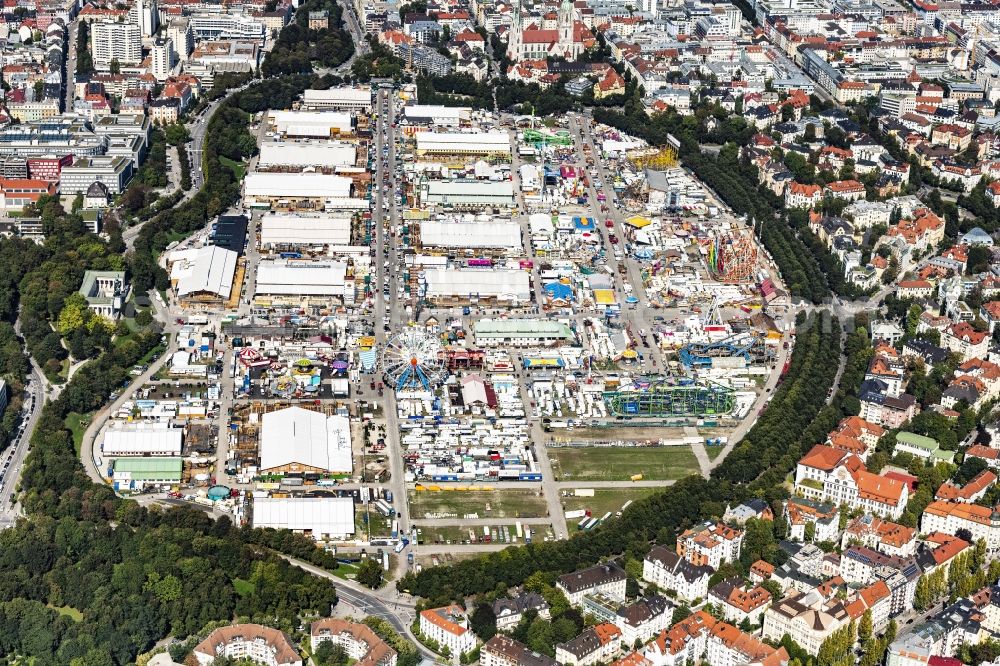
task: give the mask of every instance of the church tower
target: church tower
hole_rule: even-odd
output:
[[[558,15],[559,46],[562,52],[568,56],[575,57],[577,54],[573,52],[574,34],[574,6],[572,0],[562,0]]]
[[[512,16],[512,20],[508,37],[507,57],[514,62],[520,61],[521,57],[521,46],[523,29],[521,13],[521,0],[513,0]]]

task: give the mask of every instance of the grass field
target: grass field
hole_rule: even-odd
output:
[[[71,619],[76,622],[82,621],[83,617],[82,612],[77,609],[70,606],[55,607],[49,604],[48,607]]]
[[[548,449],[548,453],[553,462],[553,470],[557,480],[602,481],[627,480],[633,475],[642,474],[644,480],[676,480],[700,471],[696,459],[689,446],[673,446],[669,447],[644,447],[614,448],[610,447],[576,448],[569,447]]]
[[[64,423],[67,428],[72,432],[75,450],[78,455],[80,452],[83,436],[92,418],[92,414],[82,414],[74,412],[70,412],[65,418]]]
[[[368,515],[370,521],[371,533],[372,537],[389,536],[391,533],[391,522],[376,510],[373,507]],[[355,516],[355,525],[358,533],[367,536],[368,532],[368,527],[364,521],[366,511],[363,505],[358,505]]]
[[[411,518],[455,517],[462,518],[470,514],[477,514],[479,518],[522,518],[545,517],[547,513],[545,500],[535,490],[495,490],[493,491],[410,491],[408,498]]]
[[[238,181],[243,179],[246,172],[246,168],[244,164],[235,161],[224,156],[220,156],[219,159],[221,163],[232,169]],[[197,168],[196,165],[192,168]]]
[[[595,489],[594,497],[581,497],[569,496],[560,498],[565,511],[581,510],[589,510],[593,516],[599,518],[609,511],[616,514],[626,502],[638,500],[658,491],[656,488],[616,488],[614,489]]]
[[[418,526],[419,541],[424,544],[462,544],[470,541],[469,529],[472,529],[477,541],[471,542],[476,544],[483,535],[483,526],[462,527],[452,526],[433,527],[427,526]],[[545,525],[528,525],[534,535],[534,539],[539,540],[546,535],[551,535],[551,526]],[[507,526],[511,539],[508,543],[517,544],[524,544],[523,531],[521,540],[516,537],[516,525],[512,523]],[[499,535],[501,526],[490,526],[491,534],[495,529]],[[502,543],[498,537],[497,543]]]
[[[247,596],[251,594],[255,591],[255,585],[247,580],[236,578],[233,581],[233,586],[236,592],[240,596]]]

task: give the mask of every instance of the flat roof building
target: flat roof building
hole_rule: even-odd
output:
[[[471,118],[472,107],[453,107],[438,105],[411,105],[403,107],[403,117],[406,123],[413,124],[440,126],[458,126],[463,122],[469,122]]]
[[[333,246],[345,246],[351,243],[351,218],[323,214],[311,215],[301,215],[269,213],[262,216],[260,223],[260,246],[269,249]]]
[[[351,474],[353,470],[350,424],[348,418],[341,416],[331,416],[298,407],[291,407],[262,415],[260,437],[260,468],[262,473],[271,474],[304,473],[326,473]]]
[[[477,248],[522,249],[520,225],[514,222],[480,222],[428,221],[420,223],[420,243],[423,247],[460,248]]]
[[[308,89],[303,92],[303,106],[309,109],[323,110],[365,111],[370,112],[372,108],[372,94],[370,86],[350,87],[345,86],[322,90]]]
[[[530,273],[520,270],[462,269],[432,269],[425,272],[426,286],[426,299],[435,302],[470,302],[493,301],[514,304],[525,304],[531,301]]]
[[[286,529],[311,536],[317,540],[342,540],[353,535],[355,531],[354,516],[354,500],[350,497],[313,498],[301,497],[287,498],[255,498],[253,505],[253,526]]]
[[[140,491],[149,486],[163,486],[179,484],[182,479],[183,459],[179,457],[135,457],[133,458],[122,458],[115,460],[113,468],[113,481],[115,490],[120,491],[127,490]]]
[[[416,133],[417,155],[439,154],[444,155],[483,155],[511,156],[510,138],[506,132],[428,132]]]
[[[569,326],[563,322],[538,319],[479,319],[473,325],[475,344],[483,347],[512,346],[525,347],[570,344],[575,342],[575,336]]]
[[[273,295],[330,296],[342,297],[344,293],[347,266],[344,262],[334,261],[290,260],[264,260],[259,263],[256,280],[256,294]]]
[[[271,207],[276,205],[281,208],[298,207],[303,204],[315,207],[330,198],[342,198],[346,199],[350,197],[352,181],[348,178],[320,173],[280,173],[256,172],[247,175],[244,182],[244,196],[251,207]]]
[[[509,181],[494,182],[471,180],[449,180],[445,181],[429,181],[422,186],[422,199],[425,204],[467,209],[473,209],[489,207],[509,208],[515,205],[513,184]]]
[[[275,168],[304,168],[308,167],[321,168],[354,167],[356,163],[357,151],[354,145],[342,142],[313,140],[297,142],[266,142],[261,145],[258,161],[258,169]]]
[[[126,425],[117,425],[110,427],[105,431],[101,446],[102,453],[109,456],[179,456],[182,451],[183,430],[176,428],[171,428],[161,424],[153,424],[134,423]]]
[[[353,133],[353,119],[350,113],[327,111],[296,111],[280,110],[270,112],[270,123],[276,133],[290,137],[331,138],[340,135]]]

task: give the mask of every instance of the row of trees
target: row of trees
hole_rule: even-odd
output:
[[[627,551],[644,555],[651,540],[672,544],[678,532],[701,519],[722,514],[727,503],[739,502],[754,494],[770,500],[784,492],[780,482],[797,460],[802,449],[818,441],[818,428],[824,436],[840,416],[839,407],[824,408],[826,396],[836,374],[841,344],[837,320],[825,312],[800,321],[796,345],[784,384],[775,393],[770,407],[709,480],[696,476],[686,477],[667,489],[633,504],[621,517],[587,533],[580,533],[567,540],[514,547],[458,563],[450,567],[433,567],[404,577],[397,585],[436,604],[521,584],[534,573],[552,574],[568,572]]]
[[[290,74],[306,74],[312,72],[314,62],[325,68],[337,67],[348,60],[354,53],[354,44],[349,33],[343,29],[341,5],[335,0],[308,0],[299,7],[295,21],[281,30],[274,45],[265,58],[262,68],[263,76],[268,77]],[[325,10],[328,14],[328,27],[317,30],[309,29],[309,13]]]

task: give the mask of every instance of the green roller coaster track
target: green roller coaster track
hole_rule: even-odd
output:
[[[573,140],[568,131],[560,130],[553,134],[532,129],[528,129],[524,131],[524,137],[525,141],[537,144],[549,144],[566,146],[573,144]]]
[[[733,411],[735,404],[735,390],[714,383],[705,383],[678,385],[665,383],[662,379],[656,379],[643,388],[603,392],[603,399],[609,411],[613,416],[630,417],[652,417],[681,416],[700,417],[708,415],[724,415]]]

